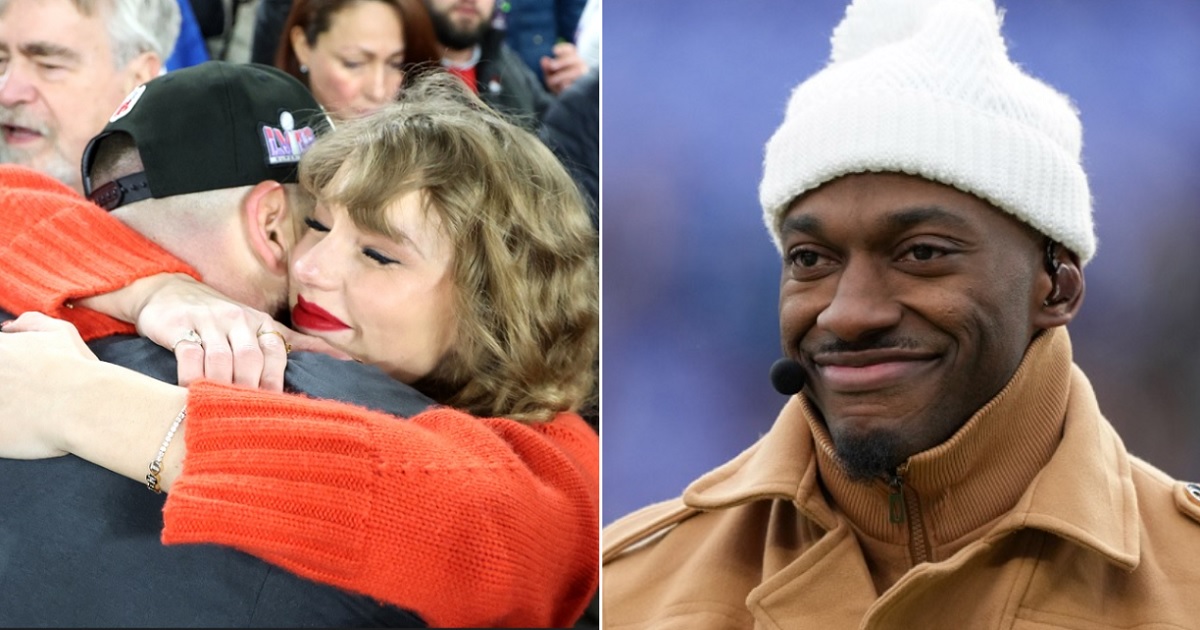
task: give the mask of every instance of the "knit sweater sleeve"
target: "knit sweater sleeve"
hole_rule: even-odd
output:
[[[103,210],[72,193],[12,188],[4,191],[0,201],[0,268],[5,270],[5,281],[0,284],[0,307],[15,314],[33,310],[73,322],[86,340],[117,333],[133,333],[132,326],[88,309],[69,307],[71,300],[100,294],[123,287],[137,279],[164,272],[199,276],[190,267],[129,228]]]
[[[164,507],[163,543],[219,543],[237,548],[311,579],[339,586],[418,613],[432,625],[461,627],[534,626],[569,627],[585,608],[598,583],[599,505],[599,436],[578,416],[564,413],[550,423],[528,425],[504,419],[480,419],[449,408],[433,408],[406,421],[343,403],[258,391],[201,381],[190,386],[186,460]]]

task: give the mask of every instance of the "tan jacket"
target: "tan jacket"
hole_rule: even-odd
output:
[[[899,501],[889,501],[895,490],[882,480],[874,485],[849,482],[836,466],[827,434],[802,395],[792,398],[767,436],[735,459],[692,483],[682,498],[642,509],[604,530],[602,618],[605,628],[956,628],[1200,628],[1200,487],[1177,482],[1129,453],[1101,414],[1089,382],[1072,362],[1068,334],[1062,329],[1037,337],[1009,385],[946,442],[907,461]]]

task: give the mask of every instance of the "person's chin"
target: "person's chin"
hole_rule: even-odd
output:
[[[913,383],[903,387],[896,387],[878,391],[847,394],[843,392],[817,390],[814,400],[831,429],[838,428],[857,433],[884,430],[903,430],[911,417],[920,415],[919,410],[924,406],[919,401],[930,400],[931,390],[920,383]]]
[[[15,164],[35,168],[33,161],[35,153],[25,148],[11,145],[6,142],[0,141],[0,163],[9,164]]]
[[[903,434],[897,427],[873,424],[861,425],[848,422],[830,425],[830,434],[838,460],[846,474],[855,481],[869,482],[892,475],[901,464],[911,455]]]
[[[71,187],[76,187],[79,182],[80,174],[78,165],[71,163],[60,151],[50,148],[35,152],[18,151],[13,153],[13,159],[7,161],[0,155],[0,162],[10,162],[25,166],[46,174]]]
[[[818,405],[839,459],[848,474],[856,480],[867,480],[889,475],[910,456],[914,454],[913,436],[923,434],[929,411],[919,400],[930,400],[931,394],[926,393],[915,383],[910,390],[894,390],[874,396],[859,395],[848,400],[839,396]]]
[[[382,108],[382,105],[356,105],[345,108],[341,113],[343,120],[358,118],[370,115],[378,111]]]
[[[292,327],[303,334],[319,339],[327,344],[334,350],[348,356],[338,356],[335,352],[332,356],[343,359],[353,360],[360,363],[364,362],[361,358],[362,350],[353,344],[353,333],[348,329],[337,331],[307,329],[297,326]]]

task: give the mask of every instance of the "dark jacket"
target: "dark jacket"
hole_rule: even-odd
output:
[[[544,82],[540,61],[543,56],[553,57],[553,48],[558,41],[574,42],[580,18],[587,0],[516,0],[504,4],[509,5],[504,17],[507,44],[534,73],[540,81]]]
[[[553,100],[534,73],[525,64],[504,42],[505,34],[502,30],[490,29],[481,42],[481,56],[476,68],[477,90],[481,98],[489,105],[507,116],[511,121],[532,131],[537,129],[540,120]]]
[[[555,154],[567,169],[589,202],[593,225],[599,228],[599,194],[600,78],[598,69],[593,69],[561,94],[546,112],[539,135],[542,140]]]
[[[349,627],[379,626],[426,627],[415,614],[299,577],[239,551],[213,545],[163,546],[159,541],[165,495],[156,495],[140,484],[72,456],[34,461],[0,460],[0,626],[64,626]],[[398,415],[412,416],[431,405],[432,401],[372,367],[309,353],[291,354],[285,378],[287,388],[317,397],[340,399]],[[154,343],[138,337],[113,336],[88,344],[100,359],[128,367],[167,382],[175,382],[175,357]]]

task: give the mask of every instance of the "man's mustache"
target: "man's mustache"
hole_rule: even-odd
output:
[[[28,129],[46,137],[51,136],[51,130],[45,123],[32,115],[21,106],[11,108],[7,107],[0,107],[0,125],[4,125]]]
[[[853,341],[848,341],[837,339],[822,342],[811,350],[810,354],[815,355],[820,354],[843,353],[884,350],[918,350],[924,347],[919,341],[908,337],[883,336]]]

